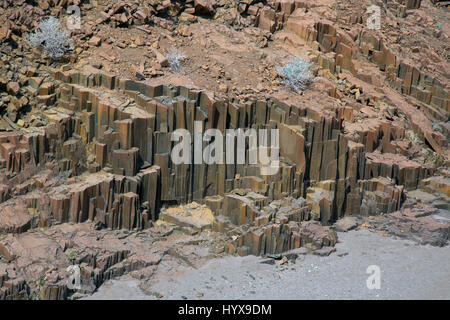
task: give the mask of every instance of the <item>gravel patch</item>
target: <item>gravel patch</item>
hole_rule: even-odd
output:
[[[290,262],[283,265],[260,263],[265,259],[253,256],[241,257],[229,257],[211,260],[200,268],[189,270],[176,277],[159,281],[149,289],[162,295],[162,299],[345,299],[450,299],[450,246],[442,248],[418,245],[412,241],[383,237],[367,230],[339,233],[339,242],[336,246],[337,251],[326,257],[311,255],[301,255],[294,263]],[[139,281],[126,277],[106,282],[95,294],[86,299],[157,299],[156,295],[146,295],[139,287]],[[368,289],[366,283],[369,276],[366,269],[372,265],[380,266],[381,275],[380,289]]]

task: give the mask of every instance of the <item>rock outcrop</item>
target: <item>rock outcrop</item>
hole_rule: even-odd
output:
[[[429,1],[412,0],[376,1],[381,10],[383,31],[366,28],[366,7],[359,0],[189,1],[110,1],[100,6],[80,1],[41,1],[33,5],[23,0],[10,7],[10,1],[0,2],[0,16],[6,20],[0,28],[0,214],[0,299],[63,299],[93,292],[106,280],[132,271],[138,277],[150,274],[163,258],[175,257],[179,263],[191,264],[198,256],[188,259],[176,250],[204,242],[221,254],[276,256],[301,247],[321,255],[332,253],[339,232],[367,226],[379,232],[438,246],[447,245],[449,230],[449,120],[450,104],[447,56],[441,43],[448,39],[447,29],[422,12],[431,8]],[[61,17],[70,4],[82,5],[90,20],[82,29],[70,31],[77,48],[57,63],[28,48],[23,37],[37,23],[32,19],[50,14]],[[276,67],[290,53],[311,61],[315,81],[303,92],[292,92],[282,86]],[[190,57],[191,72],[207,75],[198,82],[210,89],[198,89],[186,74],[176,74],[167,49],[185,42],[201,48]],[[80,267],[82,289],[71,290],[66,271],[72,264]],[[230,130],[248,133],[239,150],[237,138],[232,136],[233,145],[211,139],[214,131],[229,139]],[[278,140],[279,162],[273,168],[262,160],[269,157],[267,142]],[[173,161],[178,142],[186,140],[188,148],[182,150],[186,163]],[[245,71],[236,67],[244,47],[251,44]],[[237,83],[241,73],[257,83],[252,87]],[[130,28],[140,36],[124,39],[121,32]],[[247,42],[235,36],[238,31],[247,36]],[[282,45],[288,48],[283,54],[274,54]],[[121,31],[110,37],[107,31],[117,29]],[[207,142],[217,142],[213,153]],[[172,243],[164,241],[173,234]],[[445,2],[432,0],[436,6]]]

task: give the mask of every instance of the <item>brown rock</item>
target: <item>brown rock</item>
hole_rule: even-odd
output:
[[[211,15],[215,13],[215,9],[214,8],[211,0],[194,0],[194,4],[195,12],[200,14],[204,14]]]
[[[7,85],[7,92],[12,95],[17,96],[20,90],[20,85],[16,82],[9,82]]]
[[[46,95],[50,95],[54,93],[54,87],[53,83],[49,82],[46,82],[42,84],[39,89],[39,95],[43,96]]]
[[[0,26],[0,41],[6,40],[10,37],[11,33],[11,30],[9,29],[5,26]]]
[[[450,216],[447,211],[440,210],[432,208],[418,209],[408,209],[410,208],[388,214],[380,221],[375,221],[375,225],[374,228],[383,232],[403,238],[410,239],[424,245],[429,244],[433,246],[445,246],[448,242],[450,231]]]
[[[93,36],[88,42],[90,45],[94,46],[98,46],[100,45],[102,40],[101,39],[101,38],[97,36]]]
[[[182,21],[193,23],[195,23],[197,21],[197,17],[196,17],[193,15],[186,12],[184,12],[179,16],[179,20]]]

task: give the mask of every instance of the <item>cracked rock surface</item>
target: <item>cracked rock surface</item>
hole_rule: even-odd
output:
[[[126,274],[142,282],[139,287],[157,299],[161,291],[151,289],[154,282],[165,276],[200,267],[213,258],[223,258],[232,265],[237,261],[260,261],[226,256],[253,256],[266,258],[263,269],[289,264],[301,252],[312,253],[311,259],[339,260],[339,245],[357,229],[412,240],[420,244],[447,248],[450,229],[450,154],[449,39],[450,33],[448,1],[428,0],[320,0],[316,1],[296,0],[119,1],[55,0],[25,1],[0,0],[0,251],[0,299],[77,299],[94,293],[106,281]],[[279,129],[280,167],[274,175],[264,175],[268,168],[261,163],[250,164],[250,142],[244,148],[245,163],[177,164],[171,161],[175,131],[182,128],[194,136],[195,124],[201,123],[201,134],[208,130]],[[32,48],[25,38],[51,15],[67,26],[67,7],[78,6],[82,13],[80,28],[68,30],[74,49],[56,61],[45,55],[40,48]],[[314,79],[304,90],[292,91],[277,70],[295,57],[307,61]],[[381,8],[381,30],[368,29],[366,9],[373,4]],[[70,289],[67,267],[80,266],[81,289]],[[421,248],[413,256],[427,255]]]

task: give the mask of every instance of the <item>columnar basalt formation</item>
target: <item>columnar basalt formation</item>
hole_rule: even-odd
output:
[[[86,224],[71,225],[63,224],[48,229],[42,233],[9,234],[0,241],[0,253],[7,263],[3,260],[0,264],[0,299],[38,299],[63,300],[76,291],[68,285],[68,280],[66,276],[67,260],[71,258],[71,264],[79,266],[81,287],[76,290],[80,293],[93,293],[104,281],[132,271],[149,268],[159,263],[163,255],[155,249],[151,238],[141,238],[125,239],[127,234],[122,235],[122,239],[106,231],[95,231]]]
[[[129,80],[123,80],[88,68],[83,71],[54,71],[55,80],[63,82],[57,91],[57,106],[49,115],[53,123],[37,133],[7,136],[1,145],[5,176],[20,183],[13,188],[8,182],[4,187],[4,204],[0,215],[6,232],[22,232],[35,226],[48,226],[55,223],[92,221],[99,228],[139,230],[147,227],[156,219],[162,206],[187,203],[193,201],[210,204],[216,216],[215,230],[229,230],[232,225],[254,225],[269,232],[266,226],[276,221],[287,226],[274,233],[266,234],[266,241],[285,233],[287,237],[301,237],[302,221],[317,220],[326,226],[346,214],[376,214],[398,210],[402,201],[403,184],[408,190],[417,188],[420,181],[432,173],[431,169],[395,154],[365,152],[373,149],[368,142],[364,145],[350,141],[343,132],[342,120],[325,114],[319,114],[308,108],[285,104],[273,99],[266,101],[216,101],[203,92],[180,87],[152,86]],[[276,175],[262,176],[259,165],[223,164],[174,164],[170,157],[173,146],[171,135],[176,129],[184,128],[193,134],[194,121],[200,121],[204,130],[215,128],[221,130],[243,128],[279,128],[281,164]],[[290,211],[283,219],[262,209],[275,200],[288,197],[308,199],[299,212]],[[246,241],[236,243],[230,252],[268,252],[292,249],[305,241],[287,240],[275,248],[268,244],[253,249]],[[27,205],[12,218],[9,209],[16,199],[6,200],[12,194],[27,200]],[[52,184],[51,173],[75,175],[63,185]],[[247,190],[241,195],[232,192],[240,189]],[[294,230],[292,223],[300,224]],[[380,143],[374,135],[374,143]],[[382,176],[391,180],[379,180]]]
[[[379,31],[359,28],[353,28],[349,31],[336,26],[329,15],[325,17],[320,16],[320,10],[311,10],[326,4],[293,1],[273,1],[271,6],[265,6],[259,10],[256,17],[257,25],[261,28],[272,33],[284,27],[302,38],[313,48],[318,49],[318,55],[315,60],[321,68],[328,70],[333,74],[339,74],[345,71],[370,84],[377,86],[383,85],[384,77],[391,87],[401,93],[413,98],[413,103],[432,119],[445,122],[450,109],[450,99],[447,80],[443,81],[447,77],[440,68],[434,68],[433,74],[419,69],[409,57],[403,55],[397,45],[392,44],[390,39]],[[448,137],[431,129],[431,122],[427,119],[416,114],[414,108],[407,107],[402,110],[409,118],[415,131],[438,153],[446,153]],[[386,6],[399,5],[405,9],[419,9],[421,1],[408,1],[393,2]],[[378,75],[371,70],[372,64],[376,65],[382,73]],[[434,63],[439,58],[432,58]],[[353,24],[359,23],[358,19]],[[440,77],[436,77],[437,72]]]
[[[329,224],[345,214],[347,196],[357,185],[358,180],[382,176],[388,177],[409,188],[417,187],[418,181],[430,174],[429,170],[414,162],[403,161],[390,169],[374,167],[375,158],[361,146],[357,157],[352,150],[357,146],[350,145],[342,130],[341,122],[335,118],[316,115],[308,109],[282,103],[276,100],[239,102],[233,101],[214,101],[204,92],[193,91],[180,87],[151,86],[129,80],[121,80],[101,73],[65,72],[56,71],[55,78],[66,82],[62,87],[58,106],[73,112],[69,135],[77,136],[81,139],[91,157],[90,164],[81,164],[69,159],[70,167],[84,165],[93,171],[105,170],[116,176],[115,180],[95,189],[84,184],[71,187],[69,208],[64,208],[65,200],[55,193],[51,205],[60,209],[55,215],[76,222],[95,219],[97,211],[109,215],[109,208],[117,208],[118,213],[124,210],[119,203],[137,211],[138,207],[121,198],[115,203],[114,195],[110,191],[137,195],[140,204],[146,203],[149,211],[148,217],[154,218],[159,206],[171,202],[184,203],[192,201],[202,202],[205,197],[218,195],[223,197],[234,189],[249,188],[266,197],[269,202],[286,196],[305,197],[308,188],[322,188],[332,193],[334,199],[330,213],[318,218],[325,224]],[[178,128],[187,129],[193,136],[194,121],[202,121],[204,130],[215,128],[221,130],[241,128],[280,128],[280,152],[282,161],[279,172],[272,176],[261,176],[258,165],[245,166],[237,164],[205,164],[175,165],[170,158],[172,148],[171,133]],[[128,228],[142,227],[140,215],[132,213],[134,221]],[[113,224],[114,218],[101,218],[106,226],[114,228],[121,225]],[[141,188],[141,181],[152,181],[144,184],[152,189]],[[101,185],[97,179],[92,179],[96,185]],[[324,187],[323,181],[331,181]]]
[[[66,269],[69,264],[81,266],[83,287],[78,293],[93,293],[105,280],[133,271],[149,275],[163,257],[174,256],[191,263],[176,250],[205,241],[221,254],[277,256],[300,247],[325,252],[337,243],[336,231],[354,228],[359,222],[380,232],[412,238],[420,242],[441,246],[447,243],[450,227],[443,213],[450,208],[449,152],[448,148],[450,103],[447,62],[435,51],[446,47],[431,42],[423,46],[404,42],[408,32],[420,37],[429,36],[444,42],[448,37],[442,25],[424,15],[421,8],[430,6],[419,0],[372,1],[381,8],[383,31],[368,30],[366,8],[359,0],[191,1],[106,1],[105,5],[84,4],[91,30],[72,31],[77,49],[61,61],[51,62],[34,50],[31,59],[21,38],[36,15],[62,14],[69,2],[44,0],[33,6],[24,1],[10,19],[8,2],[0,3],[0,15],[9,19],[0,29],[0,107],[0,230],[0,299],[65,299],[76,292],[67,285]],[[209,141],[203,139],[209,129],[217,129],[224,137],[227,130],[268,130],[266,137],[256,133],[256,146],[273,137],[270,129],[279,130],[280,169],[269,175],[267,166],[251,160],[254,147],[246,137],[243,150],[237,150],[236,139],[231,151],[224,138],[222,161],[209,163],[203,155]],[[293,56],[311,61],[315,80],[303,92],[293,92],[284,86],[276,68]],[[188,163],[177,164],[171,155],[179,141],[178,128],[191,137]],[[191,49],[184,63],[185,73],[172,67],[167,56],[171,49]],[[340,218],[353,221],[347,229],[332,226]],[[428,28],[405,30],[403,23],[427,24]],[[15,54],[17,62],[6,61]],[[224,162],[230,154],[233,162]],[[165,241],[173,234],[173,242]]]
[[[429,208],[408,208],[402,211],[398,211],[388,214],[380,221],[374,223],[374,228],[379,231],[394,235],[401,238],[410,238],[421,244],[427,244],[435,246],[446,246],[450,233],[450,223],[447,223],[445,219],[441,221],[432,217],[440,214],[439,210],[427,207]]]

